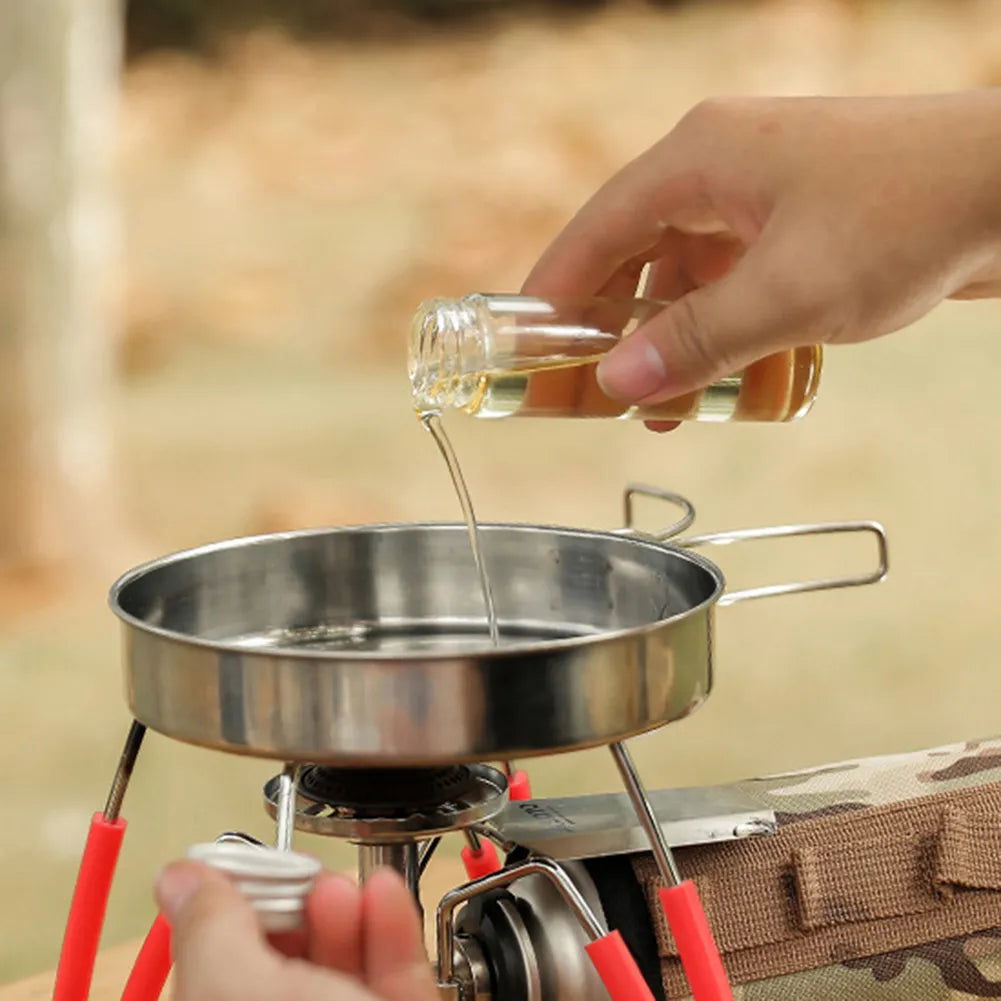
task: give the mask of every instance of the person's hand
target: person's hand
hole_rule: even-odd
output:
[[[165,869],[156,883],[157,902],[172,928],[176,1001],[280,1001],[283,997],[303,1001],[436,1001],[437,995],[423,947],[416,908],[402,880],[390,870],[379,870],[361,889],[344,877],[322,874],[307,902],[307,920],[301,932],[266,938],[250,905],[224,876],[196,863],[180,862]]]
[[[579,212],[545,252],[522,288],[530,295],[635,295],[643,265],[653,262],[643,296],[673,302],[603,359],[597,374],[603,390],[615,399],[651,403],[694,391],[775,351],[809,344],[861,342],[906,326],[947,297],[982,297],[1001,293],[1001,90],[951,95],[853,99],[719,99],[696,106],[667,136],[613,177]]]

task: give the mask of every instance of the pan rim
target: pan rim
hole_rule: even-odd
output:
[[[496,649],[478,647],[445,651],[422,650],[393,654],[375,650],[328,650],[291,646],[272,646],[257,648],[226,639],[213,639],[152,624],[127,610],[124,603],[131,587],[166,568],[229,550],[350,534],[371,535],[398,532],[432,531],[467,532],[464,521],[422,521],[418,522],[386,522],[346,526],[316,527],[228,538],[177,550],[143,562],[121,574],[108,589],[108,606],[125,627],[159,639],[220,654],[237,654],[250,660],[294,660],[364,664],[451,663],[473,659],[480,661],[501,661],[515,657],[558,653],[646,635],[703,613],[717,603],[725,590],[726,580],[720,568],[705,556],[653,537],[616,530],[587,529],[554,524],[511,522],[479,522],[479,531],[516,531],[527,536],[549,534],[628,546],[660,554],[667,553],[703,570],[713,582],[710,595],[680,612],[639,625],[556,638],[509,643]]]

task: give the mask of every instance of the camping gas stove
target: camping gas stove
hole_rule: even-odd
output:
[[[885,532],[875,522],[837,522],[680,537],[695,519],[686,499],[654,488],[630,487],[625,494],[625,528],[604,532],[531,525],[480,525],[480,542],[493,586],[502,642],[490,644],[464,524],[408,524],[305,531],[234,540],[168,556],[130,571],[112,588],[111,605],[123,623],[127,697],[134,719],[104,813],[95,816],[73,904],[57,982],[56,1001],[86,999],[99,927],[124,826],[119,810],[146,728],[208,748],[280,760],[284,766],[264,787],[264,807],[277,823],[274,847],[231,832],[191,853],[228,873],[253,902],[267,930],[295,927],[318,864],[292,850],[295,829],[342,838],[357,845],[360,880],[384,864],[397,869],[420,902],[421,876],[442,837],[459,831],[469,881],[435,902],[436,972],[441,998],[456,1001],[632,1001],[662,996],[640,926],[623,918],[629,895],[621,867],[634,852],[651,851],[663,881],[659,899],[696,1001],[715,1001],[732,996],[694,885],[680,877],[672,847],[769,835],[775,816],[723,789],[646,792],[624,742],[689,714],[712,690],[715,607],[757,597],[876,583],[888,572]],[[862,573],[727,592],[720,569],[692,549],[751,539],[848,532],[870,532],[878,545],[876,568]],[[607,745],[624,782],[623,794],[534,801],[514,760]],[[169,970],[169,928],[157,918],[125,992],[129,1001],[156,997]],[[642,535],[633,526],[633,500],[641,494],[677,505],[681,517],[660,532]]]

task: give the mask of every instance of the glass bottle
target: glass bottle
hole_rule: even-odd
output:
[[[762,359],[704,389],[652,405],[632,406],[604,395],[594,374],[600,357],[668,303],[645,299],[541,298],[510,294],[471,294],[457,299],[433,299],[421,304],[414,317],[409,348],[409,372],[415,409],[423,415],[455,408],[482,419],[518,416],[729,422],[786,422],[805,416],[815,400],[822,362],[822,348],[818,345],[787,350]]]

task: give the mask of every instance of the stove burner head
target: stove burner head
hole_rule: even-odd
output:
[[[302,767],[298,778],[295,818],[295,829],[367,843],[398,842],[432,837],[482,822],[500,812],[509,800],[506,776],[494,768],[478,764],[464,764],[435,768],[340,768],[312,765]],[[271,817],[276,817],[279,777],[273,777],[264,787],[265,808]]]
[[[360,769],[308,766],[301,771],[299,781],[300,796],[316,803],[336,807],[359,816],[387,817],[433,810],[448,802],[463,800],[476,793],[478,777],[466,764],[434,769],[406,768],[384,768]]]

